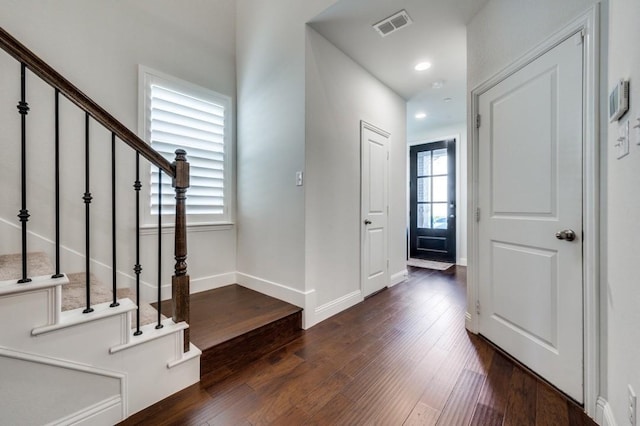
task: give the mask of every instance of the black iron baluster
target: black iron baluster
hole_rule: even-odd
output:
[[[59,110],[59,97],[60,93],[57,88],[55,91],[55,104],[54,102],[55,110],[55,178],[54,176],[55,184],[55,272],[52,276],[52,278],[59,278],[63,276],[60,271],[60,152],[59,154],[60,146]]]
[[[157,324],[155,328],[158,329],[164,328],[161,322],[161,284],[162,262],[162,170],[158,167],[158,265],[157,300]]]
[[[112,190],[112,284],[113,300],[109,307],[115,307],[119,306],[117,299],[117,280],[116,247],[116,147],[116,138],[115,133],[112,133],[112,142],[111,151],[112,160],[111,164]]]
[[[134,271],[136,276],[136,302],[137,306],[136,313],[136,330],[134,333],[134,337],[142,334],[140,327],[140,274],[142,270],[140,263],[140,190],[142,186],[140,180],[140,154],[136,151],[136,180],[134,184],[134,188],[136,192],[136,263],[134,267]]]
[[[90,293],[90,205],[92,200],[92,196],[90,192],[90,153],[89,149],[90,135],[90,118],[89,113],[85,113],[85,192],[83,198],[85,205],[85,243],[86,257],[85,261],[86,281],[86,303],[87,307],[83,311],[83,313],[89,313],[95,310],[91,308]]]
[[[18,217],[22,225],[22,277],[17,283],[24,283],[31,282],[31,279],[27,277],[27,223],[30,216],[27,209],[26,174],[26,119],[29,109],[28,103],[26,101],[26,66],[23,62],[21,65],[21,99],[17,106],[21,119],[21,208]]]

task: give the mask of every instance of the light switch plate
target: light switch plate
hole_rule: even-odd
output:
[[[629,154],[629,120],[627,119],[619,128],[619,137],[618,137],[615,145],[616,149],[616,155],[619,160]]]
[[[303,186],[303,172],[301,171],[297,171],[296,174],[296,186]]]

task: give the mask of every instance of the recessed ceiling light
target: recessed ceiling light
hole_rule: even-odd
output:
[[[451,102],[452,100],[452,98],[451,97],[447,97],[442,100],[445,102]]]
[[[431,63],[429,62],[420,62],[413,68],[417,71],[423,71],[428,69],[431,67]]]
[[[416,113],[415,116],[416,119],[423,119],[427,117],[427,114],[424,112],[418,112],[420,113]]]

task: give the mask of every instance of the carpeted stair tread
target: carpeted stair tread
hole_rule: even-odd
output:
[[[62,285],[62,311],[72,310],[86,306],[86,290],[85,273],[70,273],[66,275],[70,283]],[[17,280],[22,277],[22,259],[21,254],[0,255],[0,281]],[[32,252],[27,254],[27,268],[29,277],[54,274],[54,268],[48,256],[43,252]],[[91,282],[91,304],[93,305],[112,301],[112,288],[101,282],[94,274],[90,274]],[[157,311],[150,304],[140,303],[140,314],[141,326],[157,322]],[[136,300],[134,292],[128,288],[117,289],[117,298],[128,298],[135,302]],[[135,313],[132,326],[135,327]],[[161,319],[167,319],[163,314]]]
[[[66,274],[70,282],[62,286],[62,310],[65,311],[86,306],[85,273]],[[90,273],[91,283],[91,305],[108,302],[112,302],[112,288],[104,284],[94,275]],[[140,303],[140,318],[141,326],[157,322],[157,312],[151,305],[144,303]],[[128,298],[135,302],[136,301],[135,294],[128,288],[121,288],[116,291],[117,298]],[[135,327],[135,312],[133,315],[132,327]],[[167,318],[163,316],[162,319]]]
[[[158,322],[157,321],[157,310],[147,303],[140,303],[139,307],[140,309],[140,320],[141,326]],[[136,299],[135,294],[130,288],[121,288],[116,290],[117,298],[128,298],[134,301],[134,303]],[[161,319],[163,320],[167,318],[165,315],[161,315]],[[132,321],[135,323],[135,317]],[[135,328],[135,324],[133,325]]]
[[[0,258],[0,281],[15,280],[22,278],[22,257],[20,253],[15,254],[1,255]],[[27,266],[28,276],[30,277],[46,275],[50,275],[54,273],[54,269],[47,255],[43,252],[32,252],[27,254]]]
[[[62,311],[75,309],[86,306],[86,273],[71,273],[67,275],[69,283],[62,286]],[[112,292],[110,288],[100,282],[94,274],[90,274],[91,282],[91,304],[98,304],[112,301]]]

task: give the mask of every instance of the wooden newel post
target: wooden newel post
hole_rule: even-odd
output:
[[[189,164],[186,160],[186,151],[179,149],[175,151],[176,157],[174,164],[175,176],[172,183],[176,193],[175,252],[175,272],[172,278],[173,321],[177,323],[183,321],[190,322],[190,309],[189,305],[190,289],[190,280],[187,271],[187,244],[186,211],[186,193],[189,186]],[[189,333],[189,329],[184,329],[184,352],[188,351],[190,346]]]

